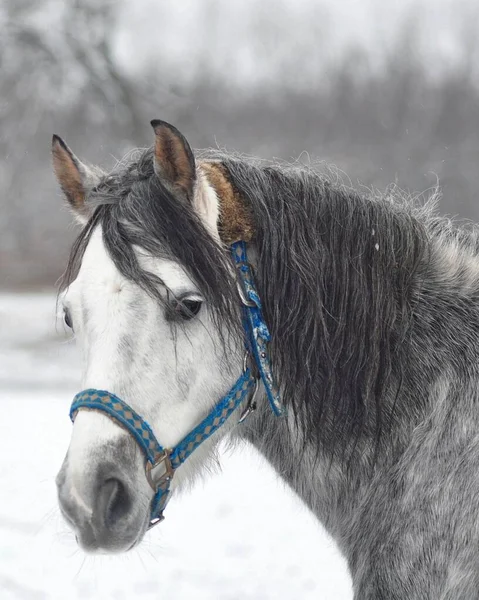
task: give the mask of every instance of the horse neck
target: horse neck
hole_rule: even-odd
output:
[[[381,400],[384,426],[378,443],[368,422],[356,440],[343,440],[337,445],[305,443],[302,429],[291,413],[285,419],[273,416],[265,397],[260,401],[258,409],[245,423],[235,429],[234,435],[251,443],[268,461],[289,486],[294,490],[339,542],[346,537],[358,507],[368,495],[373,481],[386,476],[408,450],[418,430],[428,421],[439,419],[450,412],[452,403],[469,418],[479,390],[479,260],[474,255],[433,240],[418,271],[412,296],[411,323],[407,338],[398,348],[394,360],[402,365],[402,380],[393,377]],[[325,422],[324,440],[332,439]]]

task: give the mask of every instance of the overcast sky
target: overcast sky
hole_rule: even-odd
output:
[[[263,0],[163,0],[137,0],[123,3],[117,47],[117,51],[124,64],[129,68],[150,63],[159,64],[165,59],[178,65],[178,78],[189,78],[194,71],[198,56],[206,56],[218,71],[232,75],[239,80],[255,80],[264,76],[273,60],[287,58],[294,55],[300,69],[303,60],[317,48],[321,60],[333,62],[338,53],[348,46],[361,45],[369,49],[374,59],[380,61],[381,55],[398,34],[398,26],[408,17],[421,32],[421,50],[433,71],[458,58],[458,31],[475,21],[477,32],[479,9],[477,0]]]

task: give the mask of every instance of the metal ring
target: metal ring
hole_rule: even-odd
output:
[[[165,449],[161,458],[154,463],[154,464],[149,461],[147,461],[145,468],[146,477],[150,485],[155,492],[157,491],[159,486],[164,482],[172,479],[175,471],[171,463],[170,458],[171,450]],[[158,480],[154,481],[152,470],[164,463],[164,471]]]

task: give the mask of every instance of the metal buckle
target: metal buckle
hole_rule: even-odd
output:
[[[244,288],[244,284],[238,281],[237,286],[240,298],[243,305],[250,308],[256,307],[256,305],[253,301],[248,298],[246,292]],[[242,282],[243,281],[240,276],[240,281]]]
[[[257,406],[256,401],[256,397],[259,387],[259,379],[255,379],[255,386],[248,400],[247,404],[238,421],[238,425],[239,424],[243,423],[250,414],[256,410]]]
[[[171,463],[170,458],[171,450],[165,449],[160,459],[153,464],[148,461],[145,468],[146,477],[150,485],[155,493],[158,489],[159,485],[164,482],[172,479],[175,471]],[[159,477],[157,477],[157,470],[159,466],[163,467],[163,471]]]
[[[247,294],[246,287],[241,267],[246,266],[253,274],[253,267],[250,263],[246,262],[236,263],[237,275],[237,279],[236,277],[238,291],[241,301],[244,306],[252,308],[257,306],[255,302],[250,299]]]
[[[165,518],[162,513],[161,515],[157,517],[150,520],[147,530],[149,530],[153,528],[156,525],[162,522]]]

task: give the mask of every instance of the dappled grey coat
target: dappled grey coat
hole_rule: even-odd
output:
[[[236,434],[252,442],[325,525],[347,558],[357,600],[479,599],[479,246],[477,229],[457,226],[435,214],[434,200],[422,206],[393,189],[388,194],[359,194],[309,169],[261,163],[220,153],[206,155],[224,164],[234,187],[251,208],[256,228],[256,277],[272,337],[273,363],[290,417],[276,420],[264,402]],[[213,242],[194,214],[153,181],[152,153],[146,150],[125,169],[109,176],[96,190],[93,199],[98,205],[91,228],[87,227],[74,248],[66,283],[72,278],[94,223],[101,222],[105,243],[120,271],[154,293],[156,282],[128,257],[137,243],[153,254],[167,250],[187,268],[216,312],[218,321],[239,329],[235,307],[237,298],[223,250]],[[161,196],[161,203],[139,202],[148,195]],[[198,245],[195,249],[182,243],[184,235]],[[123,227],[133,221],[136,228]]]

